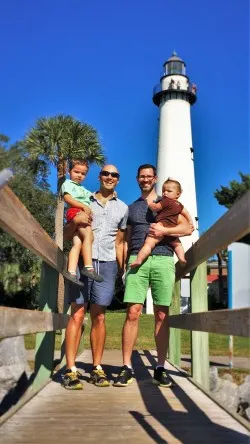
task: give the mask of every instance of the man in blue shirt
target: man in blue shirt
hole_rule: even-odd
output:
[[[160,239],[163,235],[176,236],[190,235],[193,229],[182,215],[178,216],[178,225],[171,228],[154,226],[154,216],[148,205],[158,198],[154,188],[157,181],[156,168],[148,163],[138,167],[137,181],[142,193],[140,198],[130,205],[127,227],[127,238],[128,260],[124,301],[128,303],[127,314],[123,329],[123,365],[115,382],[115,386],[126,386],[133,381],[132,375],[131,358],[134,345],[137,339],[139,318],[150,286],[154,305],[155,325],[155,339],[158,358],[158,364],[154,372],[153,383],[166,387],[171,386],[171,381],[164,368],[168,347],[169,330],[168,323],[169,306],[171,305],[172,296],[175,279],[175,268],[173,254],[173,249],[170,245],[164,244],[164,239],[156,245],[151,254],[138,268],[130,268],[129,264],[134,261],[148,234]]]

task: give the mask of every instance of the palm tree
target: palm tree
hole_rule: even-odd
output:
[[[97,132],[92,126],[76,119],[69,115],[62,115],[60,114],[53,117],[38,119],[34,127],[28,133],[25,138],[24,143],[31,159],[38,160],[43,160],[57,168],[57,202],[55,218],[55,240],[59,248],[63,249],[63,222],[64,202],[60,194],[60,190],[66,176],[67,160],[74,158],[84,159],[91,163],[95,163],[99,165],[103,165],[105,158]],[[62,309],[62,286],[62,279],[59,282],[59,298],[60,312]]]
[[[96,130],[91,126],[76,119],[69,115],[60,115],[49,118],[42,118],[38,119],[34,127],[27,133],[24,143],[32,159],[42,159],[56,167],[57,171],[57,205],[55,219],[55,239],[58,246],[63,249],[63,215],[64,203],[60,194],[60,190],[66,176],[67,160],[74,158],[86,159],[90,163],[94,163],[101,165],[104,163],[105,159],[99,139]]]

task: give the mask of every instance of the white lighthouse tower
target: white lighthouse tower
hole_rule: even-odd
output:
[[[186,252],[198,238],[198,222],[194,166],[194,151],[192,141],[191,119],[190,106],[196,102],[196,85],[190,83],[189,77],[186,74],[186,64],[174,53],[164,64],[164,73],[160,80],[160,84],[154,88],[153,97],[154,104],[158,106],[160,111],[159,120],[159,132],[158,151],[157,168],[158,180],[156,191],[160,196],[162,193],[162,183],[169,177],[178,180],[181,184],[183,191],[179,200],[187,209],[193,218],[195,230],[191,236],[180,238]],[[181,284],[181,296],[185,298],[190,296],[189,279],[182,279]],[[153,305],[149,290],[146,309],[146,313],[153,313]]]
[[[157,193],[161,196],[162,183],[169,177],[176,179],[180,182],[183,190],[182,194],[179,200],[187,209],[193,218],[196,229],[191,236],[181,238],[185,251],[198,239],[198,222],[194,166],[194,151],[192,141],[191,119],[190,106],[196,102],[196,86],[191,84],[186,72],[186,64],[174,53],[164,64],[164,73],[160,81],[162,82],[154,89],[153,98],[154,104],[158,106],[160,111],[159,122],[159,137],[158,148],[157,171],[158,176]]]

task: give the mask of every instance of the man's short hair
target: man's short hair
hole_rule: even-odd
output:
[[[89,170],[89,166],[87,161],[83,159],[70,159],[68,162],[69,171],[70,171],[77,165],[83,165],[87,167]]]
[[[142,164],[144,165],[140,165],[137,172],[137,177],[139,177],[140,173],[141,170],[144,169],[149,169],[149,168],[153,170],[154,174],[155,177],[157,174],[156,167],[150,164]]]

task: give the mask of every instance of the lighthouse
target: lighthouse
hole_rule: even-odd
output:
[[[158,145],[157,168],[158,182],[156,192],[161,195],[163,182],[169,177],[173,178],[181,183],[183,191],[179,200],[186,208],[193,218],[195,229],[191,236],[181,238],[185,251],[198,239],[198,222],[196,192],[194,166],[194,149],[192,141],[191,116],[191,107],[196,101],[196,85],[190,82],[189,78],[186,73],[186,63],[174,53],[163,65],[164,71],[160,80],[160,84],[155,87],[153,93],[153,103],[159,107],[159,136]]]
[[[163,65],[164,71],[159,84],[153,89],[153,103],[159,107],[159,132],[157,162],[157,169],[158,181],[156,189],[158,195],[162,195],[162,185],[167,178],[172,178],[179,181],[183,190],[179,200],[190,213],[194,222],[195,230],[191,236],[182,237],[181,241],[186,252],[198,238],[198,222],[196,192],[194,166],[194,149],[192,141],[191,116],[191,107],[196,101],[196,85],[190,82],[189,78],[186,73],[186,65],[182,59],[174,52],[170,58]],[[181,287],[182,305],[187,306],[190,294],[189,279],[181,279]],[[151,294],[149,289],[146,305],[146,313],[153,313],[153,306]]]

